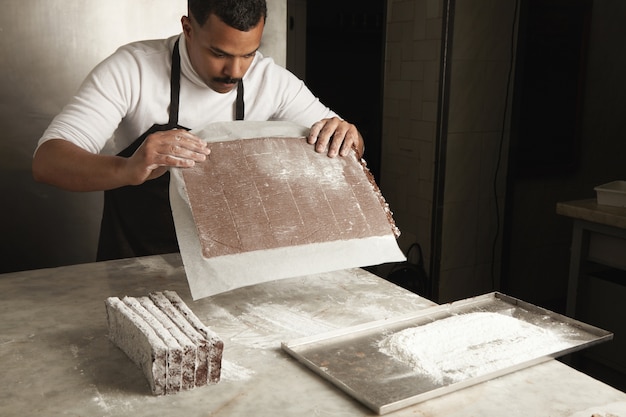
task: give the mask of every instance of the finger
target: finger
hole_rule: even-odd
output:
[[[174,130],[170,131],[173,136],[174,141],[183,148],[206,155],[208,155],[210,152],[207,142],[195,135],[187,131],[183,130]]]
[[[179,166],[180,162],[174,158],[176,158],[184,160],[183,165],[193,165],[188,161],[200,162],[205,160],[210,151],[207,143],[198,137],[184,130],[170,130],[159,135],[155,151],[160,157],[159,163],[164,164]],[[168,155],[175,159],[168,159]]]
[[[182,160],[186,163],[193,165],[191,162],[201,162],[206,160],[208,153],[199,152],[192,149],[189,149],[180,145],[174,143],[165,147],[163,151],[158,153],[162,156],[166,158],[166,162],[173,162],[177,160]]]
[[[327,119],[317,135],[317,139],[315,147],[316,152],[321,153],[328,150],[330,156],[335,156],[338,151],[340,144],[343,139],[343,135],[341,131],[337,132],[338,127],[340,124],[340,120],[336,118]],[[336,140],[333,136],[337,135]],[[338,140],[341,142],[334,142]]]
[[[354,145],[354,141],[348,137],[348,134],[344,139],[339,150],[339,155],[343,157],[347,156],[353,149],[355,149]]]
[[[341,146],[340,153],[341,156],[347,156],[350,152],[355,151],[357,158],[361,157],[363,152],[363,148],[362,139],[358,131],[354,125],[350,125],[343,142]]]
[[[179,156],[171,154],[159,154],[154,156],[154,164],[160,167],[176,167],[185,168],[194,166],[196,162],[202,162],[202,160]]]
[[[334,132],[330,141],[327,154],[329,157],[333,157],[337,156],[344,147],[348,139],[346,135],[347,133],[347,127],[342,122],[337,128]],[[350,144],[347,148],[349,149]]]
[[[149,136],[139,149],[137,153],[146,166],[188,167],[205,160],[210,151],[206,143],[193,135],[181,130],[173,130],[165,132],[158,132]]]
[[[325,119],[315,123],[311,126],[309,134],[307,138],[307,142],[310,144],[313,144],[317,142],[319,133],[325,124],[326,123],[326,119]]]

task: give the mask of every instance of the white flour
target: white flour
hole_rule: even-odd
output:
[[[255,373],[254,371],[243,367],[233,362],[222,360],[222,367],[221,380],[240,381],[249,380]]]
[[[245,330],[241,330],[230,338],[230,340],[249,347],[265,349],[277,347],[283,341],[326,332],[336,329],[335,325],[298,308],[288,308],[270,303],[256,305],[249,305],[246,310],[237,317],[231,319],[245,324]]]
[[[485,374],[571,346],[567,341],[560,338],[553,332],[509,316],[495,313],[477,312],[453,316],[424,325],[405,329],[389,336],[379,342],[380,351],[412,367],[421,374],[427,375],[440,384],[449,384]]]
[[[275,148],[275,152],[267,155],[252,155],[255,166],[250,169],[257,168],[262,175],[272,174],[271,178],[290,182],[296,180],[301,184],[306,184],[302,188],[327,189],[340,190],[349,187],[344,172],[345,160],[338,158],[324,158],[317,154],[313,154],[306,164],[302,164],[302,157],[306,157],[311,147],[304,139],[297,138],[299,142],[293,142],[295,138],[269,138],[269,143]],[[299,143],[301,147],[294,146]],[[268,139],[261,140],[268,141]]]

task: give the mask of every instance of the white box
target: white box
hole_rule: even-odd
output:
[[[597,194],[597,204],[618,207],[626,207],[626,181],[615,181],[598,186],[594,188]]]

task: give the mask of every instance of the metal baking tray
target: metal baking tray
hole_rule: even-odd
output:
[[[612,339],[614,334],[497,292],[426,309],[409,315],[368,323],[282,343],[282,348],[299,361],[380,415],[384,414],[537,364]],[[378,344],[382,339],[402,330],[424,325],[453,316],[477,312],[486,312],[507,315],[550,331],[551,337],[555,334],[565,343],[556,350],[525,358],[512,354],[504,366],[484,373],[446,382],[417,371],[407,363],[381,352]],[[503,354],[508,355],[507,347]]]

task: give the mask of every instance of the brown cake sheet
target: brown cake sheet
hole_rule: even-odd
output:
[[[326,242],[357,239],[398,234],[391,213],[365,165],[352,154],[346,157],[330,158],[324,154],[316,153],[304,138],[284,137],[264,137],[260,138],[216,142],[211,144],[211,153],[208,160],[182,172],[191,211],[197,230],[203,257],[208,258],[254,251]]]

